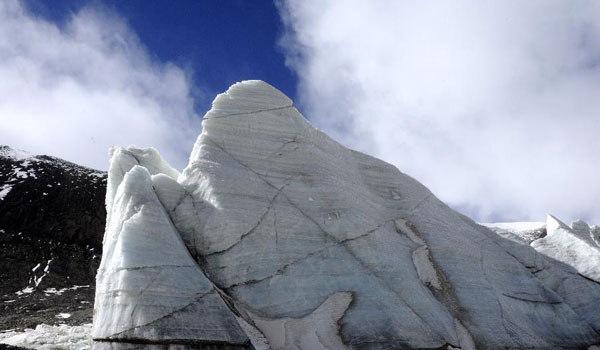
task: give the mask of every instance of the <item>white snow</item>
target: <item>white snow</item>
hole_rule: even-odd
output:
[[[579,273],[588,278],[600,283],[600,248],[590,239],[584,239],[576,232],[570,227],[551,215],[547,216],[547,236],[534,241],[531,244],[536,250],[545,255],[571,266],[576,269]]]
[[[12,186],[9,184],[5,184],[1,186],[0,187],[0,200],[4,200],[5,196],[12,190]]]
[[[55,317],[61,319],[67,319],[71,317],[71,314],[67,313],[60,313],[55,316]]]
[[[21,171],[21,168],[17,168],[13,169],[13,176],[15,176],[17,178],[21,178],[26,179],[28,176],[28,172],[26,171]]]
[[[25,294],[29,294],[33,292],[34,288],[30,287],[27,287],[19,291],[15,292],[15,294],[20,295],[18,296]]]
[[[49,294],[61,295],[65,292],[69,290],[76,290],[82,288],[88,288],[91,286],[87,285],[73,285],[75,286],[63,288],[58,290],[55,288],[48,288],[43,291],[44,293],[48,295]]]
[[[32,154],[22,150],[10,148],[11,147],[3,146],[5,147],[0,147],[0,157],[9,158],[15,160],[23,160],[32,157]]]
[[[38,287],[39,285],[47,274],[48,274],[49,270],[49,267],[52,261],[52,259],[49,259],[47,262],[45,267],[41,276],[37,277],[35,275],[33,276],[34,288]],[[38,269],[39,264],[31,271],[34,271]]]
[[[568,265],[587,278],[600,282],[600,245],[597,237],[600,231],[596,225],[590,226],[582,220],[573,221],[569,226],[553,216],[548,214],[546,222],[528,222],[482,223],[503,237],[522,243],[530,244],[537,252]]]
[[[540,238],[545,232],[546,222],[497,222],[495,223],[481,223],[479,224],[489,228],[504,237],[520,243],[528,244],[534,240]]]
[[[91,340],[90,333],[92,324],[85,324],[77,326],[59,325],[51,326],[53,325],[40,324],[34,329],[27,329],[21,332],[17,331],[11,331],[0,333],[0,343],[40,350],[56,350],[60,349],[79,350],[87,350],[91,348]]]

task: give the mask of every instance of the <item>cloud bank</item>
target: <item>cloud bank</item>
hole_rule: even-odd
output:
[[[190,80],[183,70],[172,64],[159,62],[150,56],[133,31],[117,16],[97,8],[86,8],[74,14],[63,27],[34,16],[17,0],[0,1],[0,143],[35,153],[59,156],[68,160],[100,169],[106,169],[108,165],[107,149],[114,145],[155,146],[174,166],[181,167],[185,164],[194,141],[200,130],[200,119],[194,111]]]
[[[278,4],[287,31],[282,39],[289,65],[298,72],[300,103],[311,121],[346,145],[383,158],[419,180],[450,205],[478,220],[545,220],[545,213],[550,212],[568,220],[580,217],[600,223],[600,23],[600,3],[596,1],[543,0],[469,1],[383,1],[288,0]]]

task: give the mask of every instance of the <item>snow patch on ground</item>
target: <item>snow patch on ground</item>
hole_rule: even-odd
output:
[[[27,287],[19,291],[18,291],[14,293],[20,296],[24,294],[30,294],[32,293],[34,289],[31,287]]]
[[[17,167],[13,169],[13,175],[15,179],[28,179],[26,178],[31,177],[37,180],[37,176],[34,169],[31,168],[24,170],[18,167]]]
[[[43,291],[46,295],[53,294],[57,295],[61,295],[66,291],[72,290],[76,290],[82,288],[88,288],[91,286],[89,285],[73,285],[75,286],[60,289],[58,290],[55,288],[48,288]]]
[[[8,184],[4,184],[6,185],[0,186],[0,200],[4,200],[4,197],[12,190],[12,186]]]
[[[29,348],[46,350],[55,349],[86,350],[91,348],[91,339],[90,335],[92,324],[85,324],[78,326],[59,325],[55,326],[42,324],[33,329],[26,329],[22,332],[12,331],[8,331],[0,332],[0,343]]]

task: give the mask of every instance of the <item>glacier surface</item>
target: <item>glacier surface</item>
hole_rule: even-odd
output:
[[[95,349],[173,348],[184,349],[399,349],[584,349],[600,342],[600,272],[597,229],[578,224],[576,230],[555,224],[523,234],[503,228],[489,229],[452,210],[420,183],[388,163],[344,147],[309,124],[285,95],[263,81],[244,81],[217,96],[203,121],[203,129],[195,144],[187,167],[180,173],[169,166],[154,149],[114,148],[112,154],[106,201],[108,215],[101,267],[98,271],[93,336]]]

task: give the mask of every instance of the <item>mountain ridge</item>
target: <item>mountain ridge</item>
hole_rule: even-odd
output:
[[[62,323],[77,324],[91,321],[96,269],[100,260],[105,219],[104,199],[107,173],[84,167],[52,156],[37,156],[5,146],[0,146],[0,257],[0,306],[0,329],[17,329],[30,328],[42,323]],[[62,314],[69,314],[68,318],[58,318]]]

